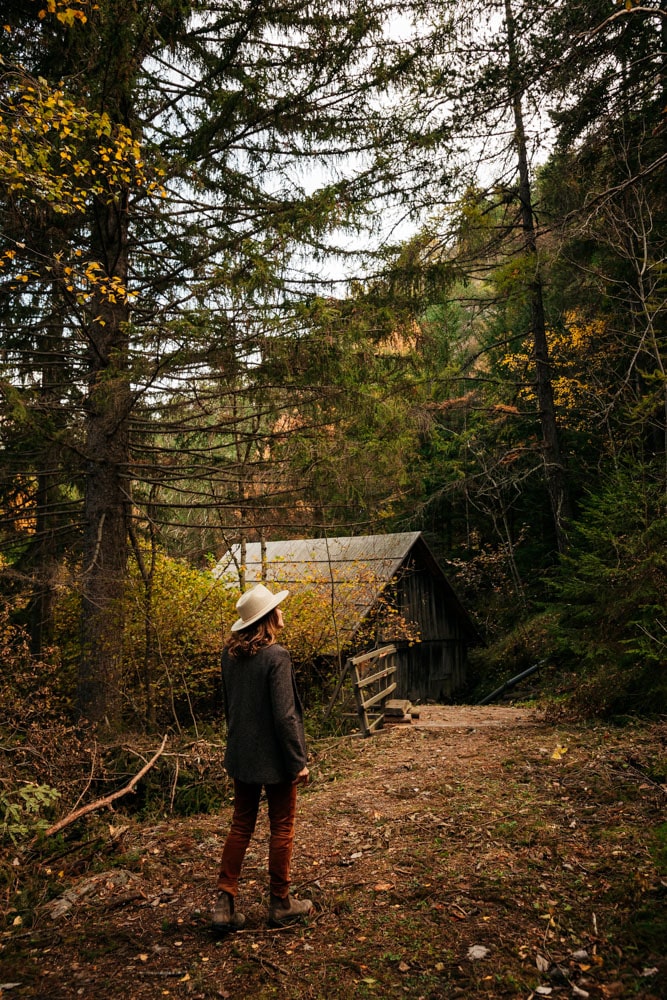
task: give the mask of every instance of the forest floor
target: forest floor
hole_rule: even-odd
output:
[[[59,1000],[153,1000],[157,998],[282,998],[286,1000],[349,1000],[353,998],[450,998],[667,997],[667,844],[666,725],[549,722],[533,711],[517,708],[426,707],[417,723],[387,728],[371,738],[313,741],[313,783],[300,794],[292,890],[315,901],[314,915],[305,925],[278,930],[267,927],[266,875],[267,825],[264,810],[246,861],[240,906],[249,918],[243,931],[218,937],[208,927],[219,856],[230,812],[142,823],[119,812],[105,815],[108,845],[85,862],[71,846],[41,865],[44,890],[27,919],[11,914],[0,941],[0,996]]]

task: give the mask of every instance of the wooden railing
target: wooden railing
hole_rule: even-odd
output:
[[[390,645],[347,659],[347,669],[351,675],[361,732],[364,737],[370,736],[375,730],[381,727],[384,716],[384,704],[397,688],[396,675],[397,665],[388,661],[386,665],[381,665],[381,661],[393,656],[396,652],[395,645]]]

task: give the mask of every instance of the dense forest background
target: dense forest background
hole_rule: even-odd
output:
[[[209,0],[46,0],[6,0],[0,42],[0,395],[0,567],[3,700],[13,719],[75,716],[114,727],[189,726],[210,711],[221,639],[237,597],[217,585],[209,570],[230,545],[261,540],[422,530],[488,642],[474,662],[481,684],[543,660],[552,696],[585,713],[665,712],[667,685],[667,353],[665,0],[505,0],[445,2]],[[318,653],[307,607],[287,639],[304,670]]]

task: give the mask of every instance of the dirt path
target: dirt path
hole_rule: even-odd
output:
[[[646,1000],[667,996],[666,921],[665,726],[610,727],[547,724],[535,713],[514,708],[426,708],[416,723],[388,728],[370,739],[325,740],[312,744],[314,784],[301,796],[293,874],[295,891],[313,897],[317,913],[307,926],[278,931],[266,928],[266,818],[262,816],[245,865],[242,904],[248,918],[246,930],[225,938],[214,938],[208,927],[207,913],[229,809],[221,817],[199,816],[143,825],[115,815],[115,843],[83,863],[76,851],[49,867],[48,892],[56,900],[38,899],[34,926],[12,926],[4,933],[0,995],[70,1000],[150,1000],[163,997],[343,1000],[360,997],[391,998],[640,997]]]
[[[451,728],[465,730],[471,727],[476,729],[488,726],[514,727],[535,724],[540,721],[541,715],[533,710],[516,707],[488,706],[433,706],[427,705],[419,708],[419,719],[413,723],[417,728],[426,729]]]

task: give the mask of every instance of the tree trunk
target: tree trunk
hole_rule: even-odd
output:
[[[510,0],[505,0],[506,25],[509,60],[509,95],[512,106],[515,129],[514,137],[519,175],[519,196],[525,251],[532,262],[531,271],[533,276],[528,287],[536,386],[542,435],[542,448],[546,483],[551,505],[558,548],[561,553],[567,548],[567,523],[572,515],[564,463],[560,449],[554,402],[543,299],[543,290],[540,269],[528,163],[528,158],[522,107],[522,87],[517,58],[515,24]]]
[[[39,659],[46,648],[52,644],[54,627],[53,616],[55,600],[55,586],[60,564],[60,557],[57,537],[62,518],[61,509],[62,498],[59,483],[61,456],[61,447],[58,437],[61,426],[61,392],[66,377],[63,356],[63,304],[57,282],[51,288],[52,302],[51,314],[47,317],[38,352],[43,359],[40,395],[40,409],[47,414],[52,428],[51,433],[43,439],[37,472],[35,546],[30,558],[33,567],[34,588],[29,610],[30,644],[32,654]]]
[[[84,515],[82,602],[82,637],[78,692],[78,703],[81,714],[92,721],[106,720],[113,727],[120,721],[120,689],[123,646],[123,599],[127,554],[127,511],[129,496],[129,448],[128,417],[130,398],[128,371],[128,310],[126,297],[103,290],[100,283],[94,295],[88,334],[88,394],[86,404],[86,469]],[[128,268],[127,226],[127,191],[114,200],[99,206],[96,216],[98,254],[106,278],[117,277],[126,288]]]

